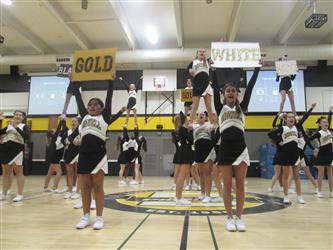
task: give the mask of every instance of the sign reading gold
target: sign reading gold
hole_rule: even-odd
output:
[[[253,67],[261,67],[259,61],[261,58],[259,43],[240,43],[218,42],[212,42],[211,47],[211,57],[214,62],[214,67],[221,68]]]
[[[182,89],[181,92],[181,102],[192,102],[192,96],[193,90],[191,89]]]
[[[75,51],[74,56],[74,61],[72,71],[72,79],[75,81],[100,80],[107,80],[112,78],[112,74],[116,71],[115,70],[116,49],[112,48],[110,49],[103,49],[89,50]]]

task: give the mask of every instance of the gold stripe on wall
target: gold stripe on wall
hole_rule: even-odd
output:
[[[161,124],[163,125],[163,130],[173,130],[174,128],[171,114],[170,116],[157,116],[149,117],[147,124],[145,121],[145,117],[139,116],[138,119],[138,123],[140,130],[156,130],[156,125]],[[245,125],[247,130],[268,130],[272,128],[272,124],[274,117],[273,115],[250,115],[246,117]],[[40,117],[38,118],[27,118],[31,121],[32,127],[32,131],[48,131],[48,117]],[[314,129],[318,128],[316,122],[320,115],[311,115],[307,120],[304,125],[305,128],[309,128]],[[121,117],[109,126],[109,130],[121,130],[125,122],[125,117]],[[133,129],[134,125],[134,118],[130,117],[128,126],[129,130]],[[70,127],[71,122],[69,117],[66,122],[68,127]],[[7,119],[5,119],[3,123],[5,127]]]

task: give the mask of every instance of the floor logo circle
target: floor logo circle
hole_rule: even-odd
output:
[[[129,212],[145,213],[171,215],[221,215],[225,214],[224,202],[214,203],[202,203],[198,198],[201,192],[195,191],[183,191],[183,197],[192,201],[192,206],[176,206],[174,199],[175,192],[171,190],[146,190],[144,191],[133,191],[107,195],[105,197],[105,207]],[[253,193],[246,193],[244,208],[244,214],[261,213],[273,211],[288,207],[288,205],[283,204],[283,199],[277,197]],[[233,193],[233,209],[236,209],[235,195]]]

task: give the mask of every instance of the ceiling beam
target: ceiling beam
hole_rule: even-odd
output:
[[[182,9],[181,0],[174,0],[173,2],[174,8],[175,18],[177,34],[177,43],[179,48],[182,48],[183,46],[183,26]]]
[[[242,16],[244,8],[245,1],[243,0],[236,0],[238,1],[234,1],[234,4],[232,12],[231,19],[229,23],[229,25],[227,33],[227,38],[229,42],[234,42],[238,31]]]
[[[18,53],[14,53],[16,52],[7,46],[2,44],[1,46],[0,44],[0,54],[1,56],[10,55],[15,55]]]
[[[122,29],[125,35],[125,38],[129,48],[133,50],[136,49],[136,41],[133,30],[132,29],[130,25],[123,7],[120,1],[110,0],[109,1],[120,23]]]
[[[309,1],[297,1],[292,11],[291,11],[289,16],[281,27],[278,33],[274,39],[273,43],[278,44],[286,44],[288,40],[294,32],[302,19],[303,14],[307,11],[310,6],[311,2]]]
[[[71,19],[61,10],[60,6],[56,5],[55,1],[43,0],[42,1],[43,3],[46,8],[63,26],[70,34],[76,42],[80,47],[82,49],[86,50],[91,48],[92,47],[87,39],[77,27],[71,26],[66,23],[66,19],[67,20]]]
[[[26,26],[15,17],[6,11],[4,14],[3,12],[0,22],[18,33],[27,40],[28,43],[39,53],[44,54],[47,52],[51,52],[50,48],[48,46],[43,40],[38,37]]]

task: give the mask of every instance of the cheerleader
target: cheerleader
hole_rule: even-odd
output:
[[[66,144],[65,140],[66,138],[66,127],[65,120],[60,120],[56,130],[52,130],[48,131],[47,135],[48,145],[47,154],[47,158],[49,165],[48,173],[45,178],[44,185],[44,192],[62,193],[62,191],[58,189],[58,187],[62,174],[62,170],[60,164],[60,160],[62,159],[64,152],[64,148]],[[49,188],[49,183],[52,177],[53,173],[57,173],[54,179],[53,189]]]
[[[118,182],[118,184],[125,185],[126,185],[126,181],[124,179],[124,173],[126,166],[126,158],[124,150],[124,143],[125,143],[127,139],[126,134],[126,129],[124,126],[123,131],[123,135],[118,137],[117,142],[117,149],[121,150],[120,151],[118,158],[118,163],[120,166]]]
[[[171,133],[172,143],[174,144],[175,148],[175,152],[173,157],[174,171],[170,176],[173,177],[174,182],[172,188],[173,189],[177,188],[176,187],[176,182],[177,180],[180,167],[181,164],[176,163],[176,158],[177,152],[179,148],[180,144],[177,140],[177,135],[176,131],[174,131]]]
[[[282,113],[286,99],[286,95],[288,95],[288,96],[290,103],[291,108],[294,115],[296,118],[296,113],[295,104],[294,95],[292,87],[292,82],[296,77],[296,75],[288,75],[284,76],[281,76],[281,79],[279,86],[279,90],[281,97],[280,109],[279,112]],[[279,74],[278,76],[277,74],[276,81],[277,82],[279,82],[280,78]],[[287,56],[285,55],[283,60],[284,60],[288,59],[286,58]]]
[[[212,175],[213,160],[215,159],[215,155],[214,146],[211,137],[211,132],[213,129],[213,125],[206,121],[206,114],[202,111],[198,116],[197,120],[197,124],[193,125],[193,131],[195,154],[195,161],[198,165],[200,174],[201,196],[198,198],[204,203],[209,203],[211,200],[210,194],[211,192],[212,180],[211,173]]]
[[[274,175],[272,178],[271,184],[269,188],[268,187],[268,192],[273,192],[273,188],[276,182],[277,180],[278,182],[281,172],[282,168],[281,161],[281,155],[282,145],[279,144],[282,142],[282,138],[280,133],[271,139],[276,146],[276,152],[273,159],[274,171]],[[285,115],[282,113],[278,113],[275,117],[272,124],[272,128],[278,128],[276,125],[278,118],[280,118],[280,122],[279,126],[282,127],[283,123],[282,115],[283,116]]]
[[[83,211],[84,215],[76,226],[77,229],[83,229],[90,225],[90,214],[91,194],[92,190],[94,191],[96,203],[96,210],[97,216],[93,228],[96,229],[102,229],[104,224],[102,217],[104,202],[104,192],[103,188],[104,174],[108,174],[108,166],[106,150],[106,135],[108,127],[111,123],[111,106],[113,90],[113,81],[115,78],[113,75],[113,79],[109,81],[105,104],[98,98],[93,98],[89,100],[87,110],[85,107],[78,86],[71,84],[68,88],[67,92],[75,95],[82,121],[80,134],[81,136],[81,143],[79,152],[78,169],[78,173],[80,175],[82,186],[82,191]],[[117,115],[120,116],[119,112]]]
[[[228,231],[246,231],[246,227],[241,218],[243,210],[245,195],[245,179],[247,171],[247,168],[250,164],[248,151],[245,143],[244,132],[245,128],[244,121],[245,119],[244,114],[247,110],[253,88],[255,84],[260,69],[258,66],[255,70],[247,86],[243,100],[240,104],[238,100],[238,87],[233,83],[228,83],[224,86],[223,93],[224,98],[222,104],[220,98],[220,93],[215,70],[213,74],[214,104],[216,112],[219,117],[219,123],[221,138],[218,155],[218,166],[222,172],[223,184],[223,198],[228,217],[226,227]],[[232,213],[232,196],[231,196],[233,169],[234,166],[236,181],[236,219],[234,220]]]
[[[18,191],[16,196],[12,201],[17,202],[22,201],[23,197],[24,180],[23,167],[23,158],[24,146],[25,142],[29,140],[30,136],[29,131],[27,126],[24,122],[26,116],[25,112],[18,110],[14,112],[13,119],[8,122],[6,127],[0,130],[0,136],[3,135],[2,142],[0,149],[0,156],[1,162],[0,162],[3,166],[3,188],[0,200],[5,199],[11,184],[11,176],[14,169],[17,181]],[[3,114],[0,114],[0,121],[4,120]]]
[[[190,102],[184,102],[185,114],[188,115],[190,114],[193,102],[192,101]],[[191,78],[188,78],[187,80],[185,89],[193,89],[192,85],[192,81]]]
[[[211,199],[211,203],[212,202],[216,203],[223,202],[223,195],[222,178],[222,174],[219,170],[217,166],[218,162],[218,154],[220,142],[220,127],[219,129],[216,113],[213,113],[214,127],[214,128],[211,133],[212,142],[214,146],[215,155],[215,159],[213,163],[213,165],[212,178],[215,184],[216,188],[218,192],[218,197],[215,197]]]
[[[314,150],[314,154],[316,158],[316,164],[318,171],[318,188],[317,197],[322,198],[324,197],[322,193],[322,182],[324,174],[325,168],[326,166],[328,179],[330,193],[330,197],[333,198],[333,170],[332,166],[333,158],[333,138],[331,132],[329,131],[331,123],[332,118],[333,106],[330,109],[328,118],[323,116],[320,117],[317,122],[320,128],[320,130],[308,138],[307,144],[309,144],[311,140],[317,139],[319,142],[319,148]]]
[[[144,152],[147,152],[147,142],[144,136],[139,136],[139,129],[137,126],[134,130],[135,139],[136,139],[138,146],[137,155],[139,167],[138,176],[135,176],[135,178],[139,185],[140,184],[144,184],[144,182],[142,174],[142,163],[141,148],[142,150],[143,148]]]
[[[193,95],[192,100],[193,102],[190,115],[190,122],[193,122],[195,118],[199,106],[200,98],[203,96],[208,116],[211,121],[212,117],[211,96],[213,95],[213,91],[209,82],[209,75],[210,65],[214,63],[210,58],[206,59],[206,53],[205,49],[201,48],[197,50],[196,58],[188,65],[187,70],[193,78]]]
[[[136,99],[136,97],[140,81],[142,80],[142,75],[137,82],[136,84],[130,84],[126,83],[124,79],[121,77],[119,77],[119,79],[124,85],[128,92],[128,98],[127,111],[125,125],[126,127],[128,124],[128,122],[131,111],[133,111],[134,117],[134,122],[135,126],[138,126],[137,119]]]
[[[74,178],[77,170],[77,166],[79,150],[79,146],[76,146],[73,142],[76,137],[79,136],[79,130],[78,128],[80,124],[81,120],[79,117],[74,117],[71,121],[71,129],[66,129],[66,147],[64,157],[65,164],[66,166],[67,180],[67,184],[68,188],[67,191],[64,196],[64,199],[78,199],[79,197],[77,190],[73,193]]]
[[[183,185],[187,176],[189,176],[191,163],[192,163],[192,157],[191,146],[193,143],[193,134],[189,131],[191,128],[188,123],[186,115],[181,111],[180,114],[176,116],[175,120],[175,124],[176,142],[180,144],[176,153],[174,161],[175,164],[178,164],[179,168],[179,173],[177,174],[176,185],[176,205],[191,206],[191,201],[182,198]]]

